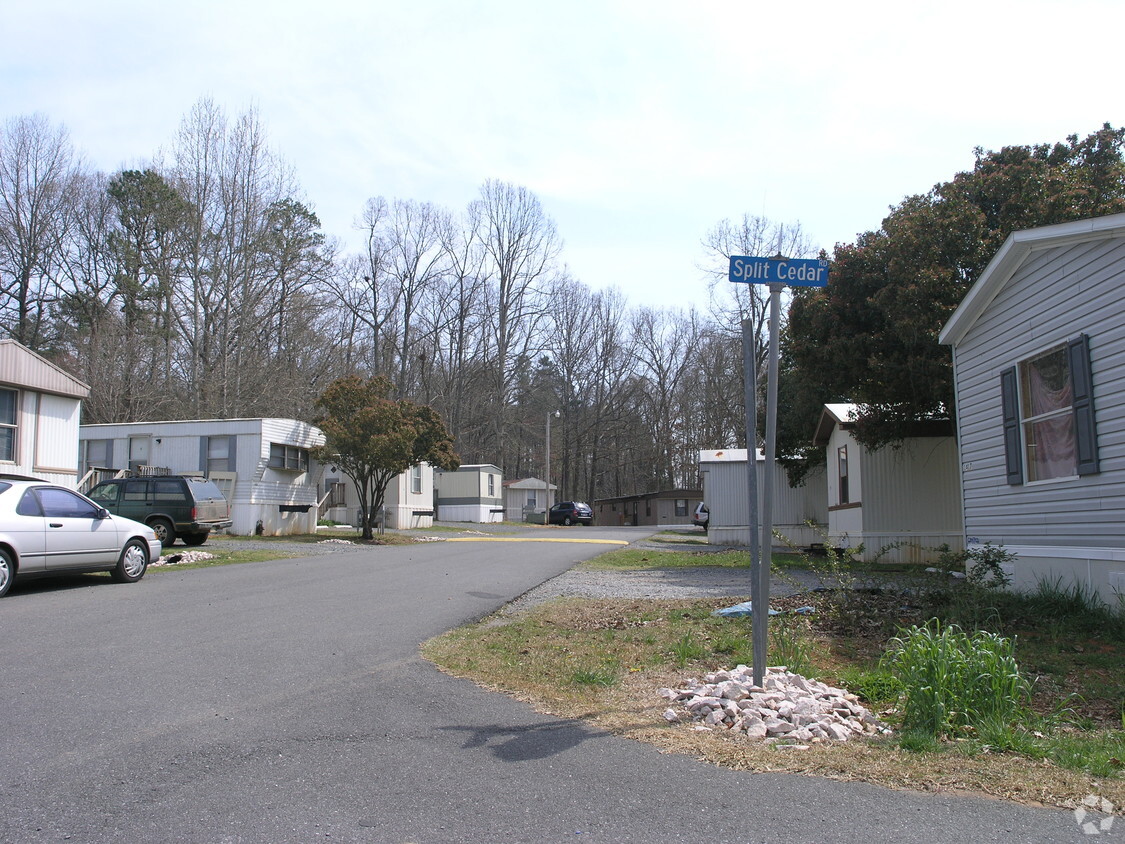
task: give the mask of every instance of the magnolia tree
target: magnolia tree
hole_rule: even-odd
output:
[[[406,400],[394,400],[388,397],[394,391],[391,381],[381,376],[365,379],[352,376],[332,382],[318,400],[317,407],[321,414],[314,422],[326,435],[326,444],[319,449],[319,457],[337,463],[355,482],[360,504],[363,539],[372,539],[372,517],[382,509],[387,487],[394,477],[423,461],[442,469],[456,470],[460,462],[444,424],[433,408]]]

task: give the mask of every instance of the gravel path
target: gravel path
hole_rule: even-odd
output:
[[[530,590],[506,605],[500,613],[513,614],[559,597],[678,599],[705,597],[729,597],[734,602],[750,599],[750,570],[713,567],[692,567],[627,571],[572,569]],[[208,546],[221,544],[228,548],[236,544],[239,550],[276,550],[280,555],[316,555],[360,550],[369,546],[338,542],[293,542],[247,539],[227,540],[215,538],[197,550],[208,550]],[[822,585],[815,574],[802,570],[790,570],[782,577],[774,576],[771,581],[771,596],[784,596]],[[661,550],[684,550],[697,552],[734,550],[726,547],[682,545],[641,540],[634,545]],[[434,539],[446,538],[435,533]]]
[[[519,612],[558,597],[679,599],[706,597],[729,597],[734,602],[749,600],[751,589],[749,570],[711,567],[653,569],[634,571],[570,570],[534,588],[505,606],[501,612],[507,614]],[[770,592],[772,596],[790,595],[821,585],[819,578],[807,571],[786,572],[784,580],[775,576],[771,581]]]

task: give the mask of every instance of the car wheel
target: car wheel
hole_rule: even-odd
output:
[[[0,550],[0,597],[3,597],[8,591],[14,578],[15,572],[15,568],[11,556],[5,550]]]
[[[208,538],[210,532],[198,532],[181,535],[181,538],[185,545],[192,546],[198,546],[204,544]]]
[[[573,524],[572,520],[570,516],[566,516],[563,520],[563,524],[566,526],[570,526]]]
[[[175,529],[172,523],[166,519],[155,519],[149,524],[164,548],[170,547],[174,544],[176,537]]]
[[[148,553],[147,546],[138,539],[131,539],[124,547],[116,567],[111,572],[113,579],[118,582],[135,582],[142,578],[148,565]]]

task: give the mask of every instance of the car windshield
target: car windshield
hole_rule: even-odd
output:
[[[116,502],[118,498],[119,485],[115,484],[105,484],[94,487],[88,494],[88,497],[97,502]]]

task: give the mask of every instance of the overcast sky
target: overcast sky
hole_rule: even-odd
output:
[[[815,2],[571,0],[565,2],[258,0],[40,0],[8,1],[2,16],[0,119],[38,112],[67,127],[76,146],[94,167],[107,171],[143,164],[172,139],[183,117],[201,97],[213,98],[232,117],[256,107],[275,151],[292,166],[326,233],[359,247],[352,224],[371,196],[416,199],[462,209],[489,177],[524,185],[537,195],[565,241],[563,256],[573,275],[593,288],[622,287],[632,304],[683,305],[706,302],[701,239],[716,222],[748,213],[802,226],[815,245],[829,248],[879,226],[889,207],[972,166],[974,148],[1057,141],[1125,122],[1118,41],[1125,24],[1122,0],[884,2]]]

